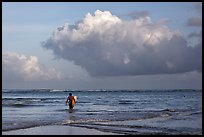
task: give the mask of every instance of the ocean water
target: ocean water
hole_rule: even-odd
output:
[[[184,90],[186,89],[178,90],[103,90],[86,90],[76,91],[45,89],[12,90],[6,89],[2,89],[2,131],[6,131],[26,128],[45,125],[65,125],[89,128],[97,129],[97,130],[121,134],[134,135],[155,135],[159,134],[166,135],[172,135],[176,134],[183,135],[202,135],[202,90]],[[75,106],[73,111],[69,111],[65,103],[67,97],[69,92],[78,97],[76,106]]]

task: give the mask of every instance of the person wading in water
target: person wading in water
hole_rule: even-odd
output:
[[[68,95],[66,102],[66,106],[69,102],[69,108],[70,110],[73,109],[74,105],[75,107],[76,101],[74,97],[73,95],[72,97],[72,93],[69,93],[69,97]]]

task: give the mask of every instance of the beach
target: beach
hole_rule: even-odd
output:
[[[2,135],[117,135],[116,133],[104,132],[98,130],[85,128],[80,127],[64,126],[58,125],[54,125],[52,126],[41,126],[35,127],[24,129],[14,130],[2,132]]]

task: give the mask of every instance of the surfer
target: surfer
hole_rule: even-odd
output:
[[[73,109],[73,108],[75,105],[76,101],[74,97],[73,95],[72,97],[72,93],[69,93],[69,96],[67,97],[66,104],[66,106],[68,102],[69,104],[69,109]]]

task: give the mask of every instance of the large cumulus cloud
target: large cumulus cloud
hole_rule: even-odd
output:
[[[52,50],[55,55],[71,61],[85,69],[93,76],[108,76],[131,75],[160,74],[166,74],[179,73],[197,70],[201,71],[202,67],[201,58],[201,43],[194,47],[187,46],[187,42],[179,31],[171,30],[163,23],[158,22],[156,23],[152,22],[151,18],[146,14],[133,20],[125,21],[107,11],[103,11],[97,10],[93,16],[89,12],[82,21],[77,23],[74,25],[70,25],[67,23],[61,27],[58,28],[49,39],[41,44],[44,48]]]

